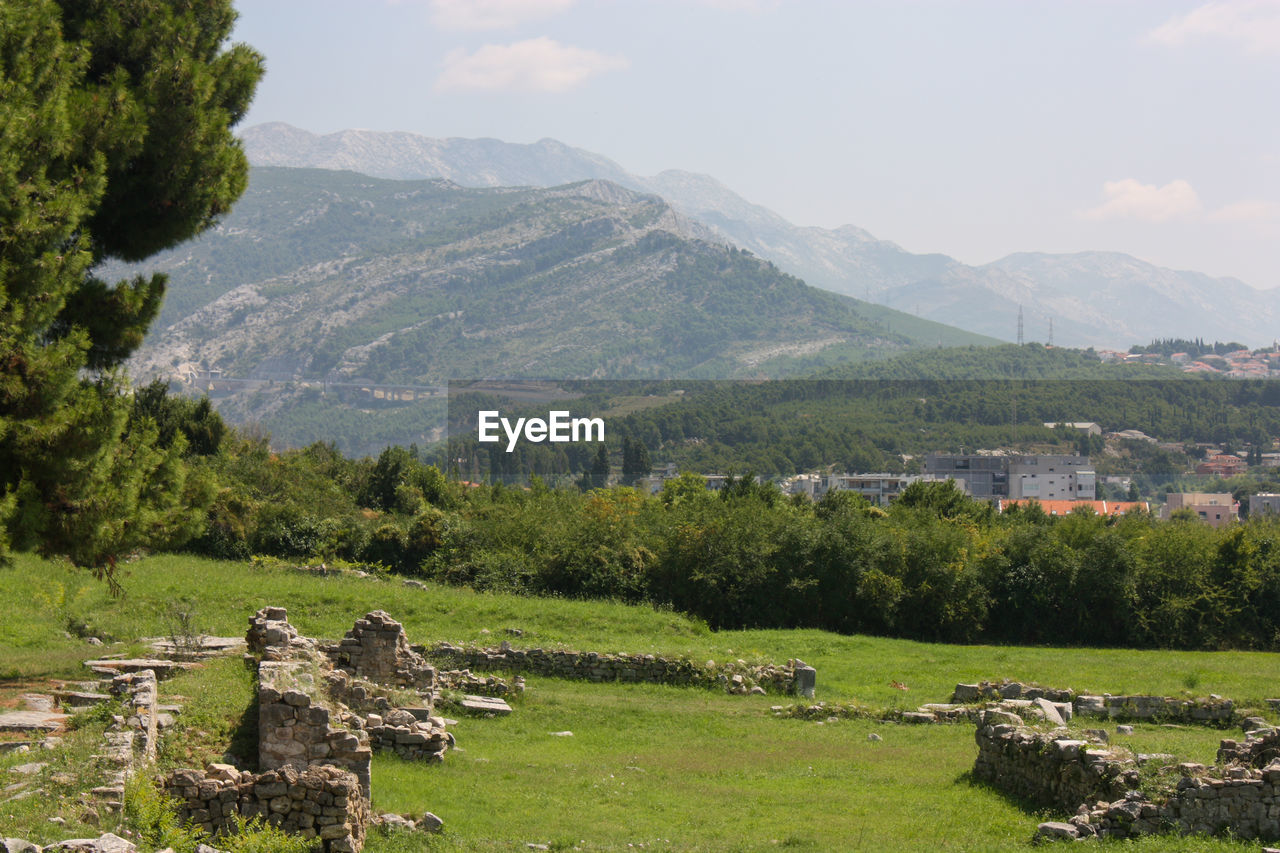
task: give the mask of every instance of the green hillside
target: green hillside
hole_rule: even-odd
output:
[[[1044,428],[1044,422],[1096,422],[1109,432],[1135,428],[1165,442],[1233,442],[1238,446],[1269,446],[1269,436],[1280,433],[1280,387],[1275,383],[1204,379],[1159,366],[1105,365],[1087,351],[1007,345],[998,347],[931,350],[769,382],[562,382],[564,389],[584,396],[572,402],[575,416],[604,416],[615,466],[621,465],[620,449],[624,438],[643,443],[655,464],[674,464],[683,470],[724,473],[752,471],[768,477],[785,476],[825,468],[853,472],[918,470],[924,454],[982,448],[1055,446],[1092,452],[1079,433]],[[522,444],[512,453],[479,453],[480,473],[493,464],[554,478],[556,470],[583,470],[585,449]],[[449,458],[474,456],[475,415],[480,403],[456,396],[450,434],[459,440]],[[1146,455],[1130,467],[1153,471],[1160,451],[1149,445],[1131,450]],[[513,402],[504,409],[513,415],[537,416],[540,406]]]
[[[207,390],[209,376],[229,383],[212,386],[232,419],[261,421],[299,444],[331,435],[303,430],[290,412],[314,389],[331,415],[344,408],[378,409],[349,386],[411,385],[413,401],[450,379],[510,376],[563,378],[776,377],[885,357],[921,346],[988,344],[990,340],[810,287],[747,252],[723,246],[709,232],[674,213],[663,200],[596,180],[557,188],[465,189],[443,181],[392,181],[323,170],[268,168],[254,170],[251,189],[215,231],[155,260],[172,277],[163,315],[132,367],[137,378],[165,377]],[[391,413],[365,418],[372,432]]]

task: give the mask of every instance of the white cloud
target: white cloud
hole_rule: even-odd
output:
[[[508,28],[518,26],[529,21],[538,20],[565,12],[574,4],[575,0],[432,0],[433,20],[436,25],[444,29],[455,30],[476,30]]]
[[[1205,37],[1218,38],[1241,45],[1252,53],[1280,53],[1280,0],[1229,0],[1229,2],[1212,2],[1202,5],[1183,15],[1175,16],[1148,34],[1148,40],[1169,46],[1179,46],[1189,41]]]
[[[1177,179],[1161,187],[1141,183],[1131,177],[1118,181],[1104,182],[1103,190],[1106,200],[1100,205],[1085,211],[1081,214],[1083,218],[1096,220],[1124,218],[1156,222],[1164,222],[1175,219],[1192,217],[1201,213],[1202,205],[1196,192],[1186,180]]]
[[[567,91],[600,74],[625,68],[630,64],[624,57],[607,55],[592,50],[563,45],[549,38],[542,37],[505,45],[485,45],[469,54],[461,50],[452,51],[445,57],[443,70],[433,86],[438,92],[457,91],[558,92]]]
[[[1262,200],[1245,200],[1226,205],[1210,213],[1207,218],[1211,221],[1233,223],[1262,222],[1280,220],[1280,204]]]

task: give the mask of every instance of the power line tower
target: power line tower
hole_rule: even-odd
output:
[[[1017,320],[1017,344],[1020,346],[1024,344],[1024,321],[1022,304],[1019,305]]]
[[[1047,346],[1052,347],[1053,345],[1053,320],[1050,316],[1049,321],[1048,339]]]

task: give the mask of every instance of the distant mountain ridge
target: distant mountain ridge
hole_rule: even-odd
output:
[[[1053,342],[1063,345],[1124,348],[1156,338],[1177,337],[1238,340],[1257,346],[1272,342],[1280,317],[1280,293],[1258,290],[1237,279],[1166,269],[1120,253],[1087,252],[1071,254],[1018,253],[981,266],[970,266],[942,254],[915,254],[852,225],[833,229],[796,226],[764,207],[750,203],[710,176],[672,170],[651,177],[635,176],[605,157],[549,139],[525,145],[489,139],[435,139],[414,134],[350,130],[320,136],[276,122],[247,129],[242,136],[251,162],[264,165],[346,169],[385,178],[443,177],[465,186],[550,186],[594,177],[664,197],[675,209],[812,285],[997,338],[1014,340],[1021,306],[1026,340],[1048,340],[1051,322]]]
[[[926,346],[990,344],[991,340],[806,285],[750,253],[730,246],[659,198],[599,178],[550,188],[464,188],[449,180],[391,180],[335,170],[253,167],[248,191],[228,216],[209,232],[148,262],[148,268],[166,272],[171,280],[162,316],[129,368],[140,381],[162,376],[221,394],[220,408],[237,421],[255,420],[296,444],[331,437],[323,417],[301,427],[292,412],[309,402],[318,405],[333,386],[403,386],[412,401],[456,378],[767,378],[800,373]],[[347,445],[354,452],[370,452],[368,445]]]

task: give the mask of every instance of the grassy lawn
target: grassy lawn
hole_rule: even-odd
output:
[[[733,697],[704,690],[641,685],[595,685],[532,677],[512,717],[489,719],[462,717],[453,729],[460,747],[441,765],[417,765],[379,754],[373,767],[375,808],[406,813],[435,812],[447,822],[444,834],[434,839],[374,833],[367,848],[372,853],[418,850],[522,850],[534,842],[560,849],[758,850],[998,850],[1026,847],[1039,815],[989,789],[968,782],[975,751],[971,726],[908,726],[849,719],[825,724],[772,717],[768,706],[788,701],[779,697]],[[124,599],[112,599],[93,577],[61,565],[20,555],[14,568],[0,570],[5,595],[0,626],[0,700],[45,678],[84,677],[81,661],[99,652],[135,653],[139,637],[167,634],[175,602],[196,611],[195,628],[211,634],[240,635],[251,612],[267,604],[282,604],[303,634],[337,639],[365,611],[381,607],[406,624],[411,641],[499,642],[508,626],[523,629],[521,644],[687,655],[697,660],[801,658],[818,668],[818,698],[887,707],[946,701],[956,682],[1005,677],[1098,692],[1217,693],[1254,706],[1280,692],[1280,655],[937,645],[809,631],[710,632],[704,625],[668,611],[614,604],[482,594],[443,586],[417,590],[393,580],[309,576],[301,572],[167,555],[128,565]],[[163,691],[186,696],[189,709],[161,756],[167,764],[200,763],[244,744],[251,684],[238,660],[227,660],[164,684]],[[1210,763],[1222,732],[1147,724],[1116,740],[1142,752],[1172,752],[1180,758]],[[1258,850],[1223,840],[1164,838],[1120,845],[1127,850]],[[47,833],[39,805],[0,806],[0,824]],[[89,634],[119,644],[104,650],[86,644]]]
[[[601,686],[530,678],[530,689],[510,718],[463,718],[453,729],[461,748],[440,765],[424,766],[377,754],[373,769],[375,809],[416,814],[428,809],[446,820],[444,836],[429,845],[410,846],[407,839],[374,835],[368,849],[374,853],[408,850],[518,850],[533,842],[564,850],[926,850],[973,851],[1027,849],[1037,821],[1047,817],[968,779],[975,751],[971,726],[914,726],[858,720],[818,723],[771,717],[768,698],[731,697],[699,691],[640,685]],[[1210,761],[1220,733],[1194,729],[1170,730],[1151,725],[1135,728],[1134,744],[1183,745]],[[1160,838],[1119,845],[1131,850],[1255,850],[1259,847],[1218,840]],[[550,734],[572,730],[572,737]]]

